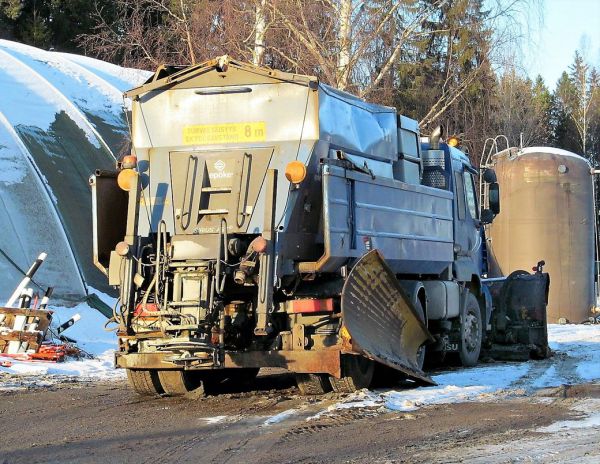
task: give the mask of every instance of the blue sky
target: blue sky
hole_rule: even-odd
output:
[[[523,45],[523,65],[529,76],[534,78],[537,74],[541,74],[549,88],[553,89],[562,72],[572,63],[575,51],[584,47],[584,54],[588,63],[600,69],[600,0],[541,0],[543,12],[543,19],[541,24],[535,23],[530,25],[529,39],[525,39]]]

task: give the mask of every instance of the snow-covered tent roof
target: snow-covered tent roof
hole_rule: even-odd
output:
[[[77,55],[46,51],[0,39],[0,274],[0,306],[22,277],[16,266],[26,270],[40,252],[47,251],[48,258],[34,279],[43,287],[54,285],[56,297],[63,300],[78,299],[86,295],[86,287],[105,288],[105,278],[93,267],[91,233],[91,197],[88,179],[95,169],[111,169],[126,139],[127,126],[123,109],[123,92],[142,83],[151,73],[123,68],[97,60]]]

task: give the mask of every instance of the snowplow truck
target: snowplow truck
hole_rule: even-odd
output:
[[[375,374],[433,383],[423,369],[424,358],[452,354],[465,366],[474,366],[484,351],[496,356],[543,356],[547,353],[546,308],[549,279],[540,267],[535,273],[519,272],[507,277],[485,278],[488,255],[483,227],[499,212],[498,187],[493,171],[484,172],[489,207],[480,212],[475,184],[478,173],[463,152],[440,141],[439,131],[421,141],[417,122],[398,114],[393,108],[372,104],[319,82],[317,78],[257,67],[224,57],[189,67],[160,67],[145,84],[124,94],[131,100],[131,155],[123,157],[114,171],[97,171],[92,177],[95,263],[120,292],[113,319],[117,326],[116,366],[127,370],[131,386],[142,395],[182,395],[199,388],[218,390],[223,384],[253,378],[262,367],[286,368],[295,374],[301,393],[346,392],[370,386]]]

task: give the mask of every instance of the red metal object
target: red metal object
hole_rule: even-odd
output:
[[[29,354],[30,359],[35,360],[40,360],[56,362],[60,362],[64,361],[68,349],[66,345],[60,344],[61,345],[51,344],[42,344],[39,349],[38,352]]]
[[[134,317],[149,317],[147,316],[155,317],[157,317],[151,313],[158,311],[158,309],[155,303],[147,303],[146,306],[146,310],[143,309],[143,305],[142,304],[138,304],[135,309],[133,313]]]
[[[2,353],[2,357],[8,357],[20,361],[33,361],[56,362],[64,362],[66,355],[76,355],[80,353],[77,349],[65,344],[52,344],[48,343],[40,345],[40,346],[37,352],[33,353],[22,353],[12,354]],[[1,364],[5,367],[11,367],[9,366],[4,366],[4,363],[10,363],[10,361],[5,361]]]
[[[295,313],[308,313],[329,312],[333,312],[334,308],[334,302],[332,297],[327,299],[305,299],[291,300],[289,303],[290,308],[290,312]]]

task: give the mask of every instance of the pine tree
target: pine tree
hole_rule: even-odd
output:
[[[552,144],[557,147],[577,153],[582,154],[581,145],[578,135],[578,131],[573,118],[573,108],[576,98],[576,89],[566,72],[563,72],[557,83],[555,91],[552,98],[551,115],[552,128],[553,132],[552,137]]]
[[[532,88],[532,100],[537,117],[539,118],[538,131],[532,141],[532,145],[548,145],[552,139],[551,115],[552,105],[552,95],[548,88],[547,88],[541,75],[538,75]]]

